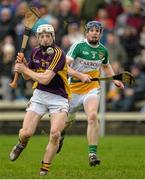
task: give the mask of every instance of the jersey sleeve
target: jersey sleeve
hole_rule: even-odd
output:
[[[56,73],[61,70],[62,70],[66,62],[66,57],[63,51],[59,48],[55,48],[55,54],[51,63],[48,68],[48,70],[51,70],[55,72]]]
[[[105,55],[103,60],[102,63],[103,64],[109,64],[108,54],[108,50],[106,48],[105,53]]]
[[[78,44],[73,44],[70,48],[67,54],[67,57],[69,57],[74,60],[75,59],[77,58],[80,52],[79,48],[79,44],[77,43]]]

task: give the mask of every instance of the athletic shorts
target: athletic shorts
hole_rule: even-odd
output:
[[[88,100],[90,98],[96,98],[98,101],[100,98],[100,87],[99,89],[97,88],[94,89],[85,94],[72,94],[72,97],[69,104],[70,105],[69,110],[69,112],[76,112],[78,107],[81,105],[84,105],[87,99]]]
[[[30,100],[28,104],[28,106],[26,110],[27,111],[33,111],[40,115],[44,115],[46,112],[53,113],[63,112],[62,111],[68,112],[69,108],[68,99],[65,98],[59,95],[54,94],[49,92],[42,91],[37,89],[35,89],[33,93],[33,95]]]

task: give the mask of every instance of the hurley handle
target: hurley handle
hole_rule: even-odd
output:
[[[17,84],[19,76],[19,73],[17,72],[15,72],[13,80],[9,85],[10,85],[10,87],[14,89],[17,88]],[[19,52],[19,56],[21,57],[21,62],[23,62],[24,57],[23,48],[20,53]]]

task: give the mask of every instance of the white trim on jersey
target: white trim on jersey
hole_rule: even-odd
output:
[[[91,47],[93,48],[97,48],[100,44],[99,42],[96,46],[95,44],[94,46],[89,43],[87,39],[83,40]]]

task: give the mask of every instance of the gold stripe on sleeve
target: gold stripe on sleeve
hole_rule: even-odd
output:
[[[57,64],[60,59],[61,55],[62,55],[62,51],[60,49],[56,48],[55,52],[56,50],[56,53],[52,61],[52,62],[49,67],[49,70],[53,70]]]

